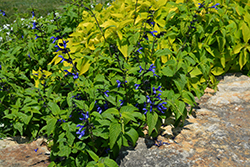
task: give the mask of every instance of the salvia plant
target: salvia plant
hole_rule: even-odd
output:
[[[249,42],[249,7],[250,1],[239,1],[221,0],[217,2],[204,1],[164,0],[127,0],[107,1],[99,3],[76,0],[65,6],[66,12],[57,15],[56,11],[43,18],[36,16],[35,8],[31,12],[31,17],[28,21],[22,19],[17,15],[16,22],[6,27],[1,30],[0,71],[0,122],[4,125],[0,133],[2,137],[7,136],[23,135],[33,139],[45,135],[48,139],[48,145],[51,150],[50,157],[51,161],[50,166],[118,166],[115,160],[121,148],[135,145],[139,137],[151,136],[154,140],[161,131],[161,125],[183,126],[186,118],[196,104],[194,97],[200,98],[207,86],[215,88],[217,82],[215,77],[229,71],[241,71],[249,74],[250,65],[249,54],[250,49]],[[168,143],[156,140],[154,145],[161,146]],[[9,16],[1,9],[2,17]],[[187,104],[192,107],[189,112],[186,108]],[[33,152],[38,152],[36,147]]]

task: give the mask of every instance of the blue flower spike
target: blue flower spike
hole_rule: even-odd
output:
[[[36,24],[37,26],[37,24],[34,20],[32,29],[37,29]]]
[[[53,41],[52,43],[55,43],[56,41],[57,39],[58,41],[58,37],[51,36],[53,37],[49,38],[54,40]]]
[[[135,89],[137,90],[139,88],[140,84],[136,84],[133,86],[137,87]]]
[[[139,73],[141,73],[143,70],[144,69],[140,66],[139,65],[140,69]]]
[[[154,30],[155,31],[150,31],[150,32],[153,36],[154,37],[156,36],[153,34],[158,32]]]
[[[33,10],[32,12],[32,18],[36,17],[35,16],[35,14]]]
[[[118,84],[117,88],[121,87],[121,82],[118,80],[116,80],[117,84]]]
[[[104,92],[105,96],[108,97],[110,96],[106,93],[108,93],[110,91],[108,90]]]
[[[87,120],[89,117],[89,112],[85,113],[87,114],[82,113],[83,117],[84,118],[79,118],[79,120]]]
[[[35,40],[41,37],[42,36],[37,36],[39,35],[35,34],[36,38],[35,36]]]
[[[219,9],[215,7],[221,4],[217,3],[216,4],[210,7],[211,8],[213,8],[217,10]]]
[[[83,129],[84,127],[83,125],[80,125],[78,124],[76,127],[80,127],[79,130],[76,132],[76,134],[79,134],[80,136],[78,137],[80,140],[85,134],[86,129]],[[83,130],[82,129],[83,129]]]
[[[0,11],[4,17],[5,15],[6,17],[6,13],[2,10],[0,10]]]
[[[143,49],[143,47],[140,47],[137,51],[138,52],[141,54],[143,53],[139,50],[141,50]]]

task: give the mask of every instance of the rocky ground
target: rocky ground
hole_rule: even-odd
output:
[[[158,137],[159,143],[147,137],[139,139],[135,148],[123,148],[119,156],[116,161],[122,167],[160,167],[175,166],[179,167],[196,166],[219,166],[223,167],[234,166],[245,167],[250,166],[250,82],[250,78],[239,74],[227,74],[226,76],[218,78],[221,80],[218,86],[218,91],[215,93],[212,89],[207,89],[205,94],[201,99],[197,99],[198,105],[193,114],[186,121],[184,127],[180,128],[175,128],[168,125],[172,120],[168,119],[162,129],[162,133]],[[0,140],[0,167],[25,167],[29,166],[40,167],[48,166],[49,162],[49,152],[42,138],[27,144],[27,140],[20,138],[11,138]],[[37,153],[33,150],[38,148]],[[161,145],[164,141],[166,143]]]

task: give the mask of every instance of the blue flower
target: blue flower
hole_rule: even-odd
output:
[[[71,75],[73,74],[67,70],[63,70],[68,73],[64,76]]]
[[[141,50],[143,49],[143,47],[140,47],[137,51],[138,52],[141,54],[143,53],[139,50]]]
[[[33,10],[32,13],[32,18],[35,17],[35,14]]]
[[[158,32],[156,31],[150,31],[150,32],[153,36],[154,37],[156,36],[153,34]]]
[[[119,84],[118,85],[117,88],[121,87],[121,82],[118,80],[115,81]]]
[[[62,119],[58,119],[57,122],[62,122],[60,121],[65,122],[66,122],[66,121]]]
[[[204,3],[200,4],[202,3],[197,3],[201,6],[198,7],[200,8],[204,7]]]
[[[79,130],[76,132],[76,134],[79,134],[80,136],[78,137],[80,140],[85,134],[86,129],[83,129],[84,127],[83,125],[80,125],[78,124],[76,127],[80,127]],[[83,130],[82,129],[83,129]]]
[[[147,103],[150,103],[151,105],[152,102],[149,96],[147,94],[146,98],[147,96]]]
[[[32,29],[37,29],[36,24],[37,26],[37,24],[34,20]]]
[[[155,64],[151,64],[149,69],[147,70],[149,71],[153,71],[151,72],[155,73],[155,69],[153,68],[157,68],[153,65]]]
[[[146,108],[145,108],[143,108],[143,111],[145,111],[144,114],[145,116],[148,111]]]
[[[58,37],[55,37],[53,36],[49,39],[54,39],[52,43],[53,43],[57,42],[55,41],[58,40]]]
[[[34,35],[36,36],[35,39],[36,39],[42,36],[38,36],[37,34]]]
[[[161,102],[163,103],[159,103],[157,106],[157,108],[160,112],[161,110],[161,113],[163,113],[165,112],[163,111],[168,109],[162,105],[164,104],[168,104],[165,102]]]
[[[161,95],[160,92],[156,98],[159,98],[157,99],[162,100],[160,97]]]
[[[151,23],[154,27],[155,23],[156,22],[150,22],[150,25]]]
[[[215,8],[217,10],[219,9],[215,7],[221,4],[217,3],[216,4],[210,7],[211,8]]]
[[[124,101],[122,100],[118,100],[122,103],[120,105],[121,107],[124,103]]]
[[[100,115],[102,112],[102,108],[98,105],[96,105],[97,109],[97,111]]]
[[[59,43],[60,46],[57,45],[55,45],[56,48],[58,48],[56,52],[58,52],[58,51],[65,51],[63,53],[67,53],[66,46],[68,41],[66,42],[66,41],[63,41],[63,43]],[[64,49],[61,48],[63,45]],[[61,46],[61,47],[60,46]]]
[[[38,151],[38,148],[33,150],[36,152]]]
[[[71,75],[73,75],[73,79],[77,79],[79,76],[78,71],[76,74],[72,73],[67,70],[63,70],[68,73],[64,76]]]
[[[108,108],[108,103],[109,102],[105,101],[104,108],[106,111]]]
[[[140,69],[139,73],[141,73],[143,70],[144,69],[140,66],[139,65]]]
[[[0,11],[4,17],[5,15],[6,17],[6,13],[4,11],[0,10]]]
[[[136,85],[133,85],[137,87],[135,89],[137,90],[139,88],[140,84],[134,84]]]
[[[72,73],[73,77],[73,79],[75,79],[79,78],[79,76],[78,71],[76,74]]]
[[[153,93],[156,94],[157,92],[155,91],[158,91],[163,92],[159,89],[161,89],[161,86],[159,86],[156,90],[154,86],[153,89]]]
[[[108,155],[108,153],[110,149],[111,148],[107,148],[106,150],[105,148],[105,151]]]
[[[84,118],[79,118],[79,120],[87,120],[89,117],[89,112],[85,113],[87,114],[82,113],[83,117]]]
[[[29,58],[32,58],[30,56],[30,52],[28,55]]]
[[[108,93],[110,91],[108,90],[104,92],[105,96],[108,97],[110,96],[106,93]]]

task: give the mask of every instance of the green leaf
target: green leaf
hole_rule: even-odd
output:
[[[165,48],[166,49],[161,49],[156,51],[154,54],[154,56],[159,57],[163,56],[172,55],[172,53],[169,49]]]
[[[133,74],[139,71],[140,68],[138,67],[132,67],[131,69],[130,67],[127,73],[129,74]]]
[[[178,80],[174,79],[173,82],[174,80],[175,85],[180,93],[182,91],[182,89],[181,85]]]
[[[140,34],[138,31],[137,33],[133,34],[129,39],[130,44],[135,45],[136,45],[138,40],[139,40]]]
[[[125,147],[129,147],[128,140],[127,138],[126,140],[126,138],[123,134],[122,137],[119,138],[122,138],[122,145]]]
[[[60,151],[58,153],[59,156],[64,156],[69,157],[69,156],[71,153],[71,148],[69,146],[65,145],[60,145],[59,147]]]
[[[215,74],[213,75],[218,76],[224,73],[225,72],[223,68],[222,67],[214,66],[211,70],[212,74]]]
[[[121,125],[117,123],[111,123],[110,126],[110,149],[112,149],[116,142],[122,130],[121,127]]]
[[[50,110],[51,110],[53,115],[59,115],[60,113],[60,108],[55,102],[51,102],[51,100],[48,104],[50,108]]]
[[[119,116],[120,115],[119,111],[115,108],[110,108],[106,110],[102,113],[105,114],[109,114],[118,115]]]
[[[247,43],[250,38],[250,32],[249,34],[250,30],[249,27],[246,25],[244,21],[243,20],[242,27],[242,33],[244,42]]]
[[[113,96],[104,97],[108,100],[107,101],[111,103],[115,106],[116,106],[115,97]]]
[[[146,117],[147,115],[147,119],[148,131],[148,135],[150,136],[153,130],[154,128],[155,130],[158,118],[158,114],[155,112],[147,112]]]
[[[56,167],[56,163],[53,161],[47,166],[50,167]]]
[[[86,167],[97,167],[97,162],[93,161],[92,161],[88,162],[88,163]]]
[[[96,129],[93,129],[92,132],[94,136],[103,138],[104,139],[108,139],[109,135],[108,130],[107,132],[103,132],[107,129],[105,128],[96,127]]]
[[[108,70],[113,71],[114,71],[122,73],[122,71],[118,68],[108,68],[107,71],[110,71]]]
[[[242,71],[243,66],[247,63],[247,58],[248,54],[246,48],[243,50],[244,51],[240,53],[239,56],[239,62],[240,68]]]
[[[68,140],[69,145],[73,145],[75,139],[75,135],[74,135],[70,132],[75,132],[76,128],[75,124],[71,124],[71,126],[69,122],[66,122],[68,123],[64,123],[62,126],[64,131],[65,129],[66,133],[66,136]],[[71,127],[72,125],[73,127],[74,128]]]
[[[27,125],[28,125],[32,117],[32,115],[29,116],[23,113],[19,112],[18,111],[17,115],[20,119],[21,118],[22,121]]]
[[[125,134],[129,136],[130,140],[133,144],[134,147],[139,137],[138,133],[137,132],[134,128],[130,128]]]
[[[55,127],[57,120],[57,119],[53,117],[54,118],[50,118],[46,120],[47,122],[47,127],[46,125],[47,129],[47,131],[48,137],[52,132],[53,134],[54,129],[55,131]]]
[[[137,122],[137,120],[133,117],[135,116],[131,115],[133,113],[129,112],[123,112],[122,115],[122,117],[120,118],[124,119],[124,124],[126,125],[129,121],[133,120],[131,121]]]
[[[186,103],[191,105],[192,107],[193,105],[194,104],[196,103],[194,97],[192,93],[187,91],[183,90],[182,94],[181,94],[183,98],[183,101]]]
[[[218,47],[221,53],[224,52],[226,41],[226,39],[221,36],[216,36],[216,37],[218,43]]]
[[[21,136],[23,135],[23,125],[25,124],[18,122],[14,122],[16,123],[13,123],[14,128],[18,130],[19,131]]]
[[[167,66],[162,69],[162,74],[168,77],[172,77],[174,75],[174,71],[169,68],[169,66]]]
[[[133,106],[122,106],[120,110],[121,113],[126,112],[133,112],[138,110],[139,109]]]
[[[180,117],[181,115],[182,117],[185,107],[185,103],[181,101],[177,100],[176,99],[175,104],[177,108],[176,109],[178,110],[175,110],[175,117],[177,121]]]
[[[119,167],[117,163],[113,160],[107,157],[106,159],[105,157],[104,164],[108,167]]]
[[[99,158],[92,150],[88,149],[86,149],[86,150],[92,159],[96,162],[98,162]]]
[[[83,152],[85,153],[81,152],[79,153],[78,154],[75,160],[76,166],[79,167],[86,166],[86,164],[88,161],[88,157],[89,157],[87,153]]]
[[[238,54],[244,46],[244,44],[240,43],[239,44],[235,46],[233,52],[235,53],[233,54]]]

